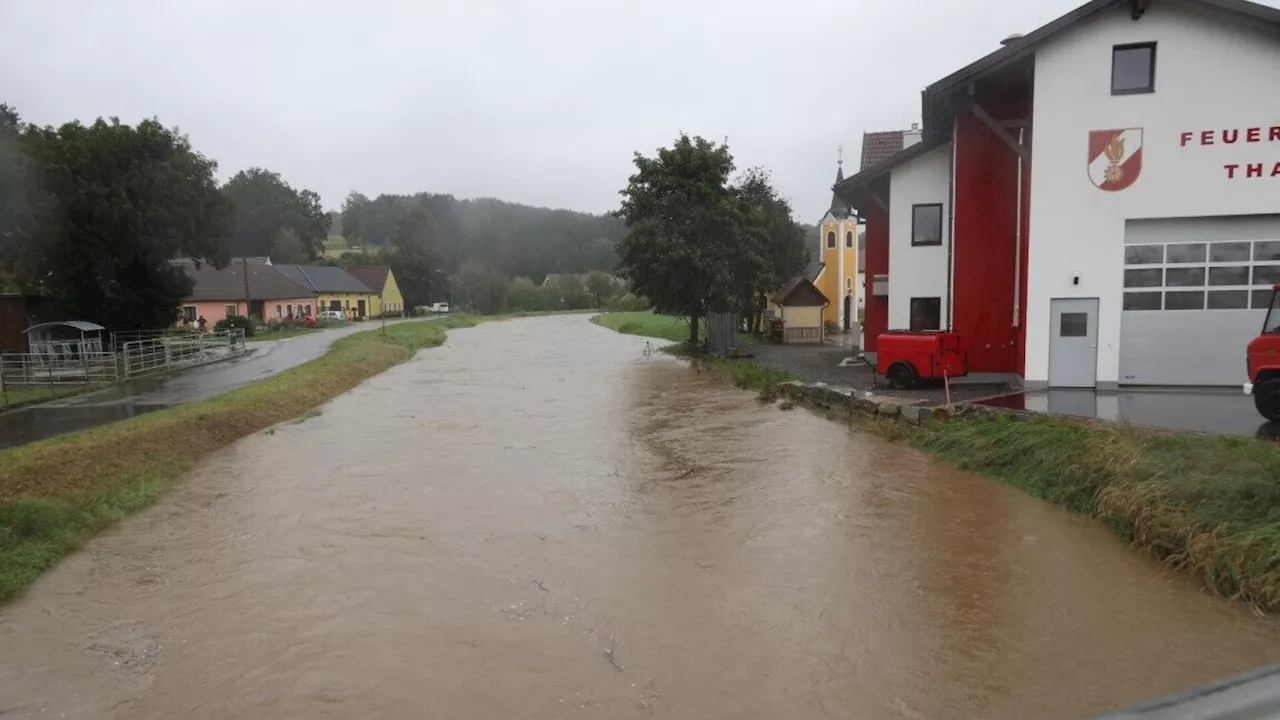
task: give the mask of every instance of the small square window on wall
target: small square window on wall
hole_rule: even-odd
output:
[[[828,232],[826,238],[826,244],[827,248],[836,248],[836,236],[834,232]]]
[[[1111,86],[1111,95],[1141,94],[1154,92],[1154,84],[1156,53],[1156,42],[1119,45],[1113,47]]]
[[[942,204],[918,204],[912,206],[912,246],[928,246],[941,245],[942,239]]]
[[[237,313],[237,306],[233,304],[229,304],[224,307],[225,317],[229,318],[235,316]]]
[[[910,331],[935,331],[941,329],[940,314],[941,307],[940,298],[911,298],[910,303]]]

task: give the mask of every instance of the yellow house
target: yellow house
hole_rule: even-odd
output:
[[[852,214],[849,205],[833,193],[830,209],[824,215],[820,224],[818,257],[823,265],[813,281],[823,295],[830,300],[831,306],[826,318],[842,330],[849,330],[857,320],[858,294],[857,236],[858,232],[857,219]],[[842,158],[838,161],[837,184],[843,180]]]
[[[829,301],[806,275],[800,275],[790,281],[782,288],[777,291],[770,300],[770,307],[775,317],[783,322],[783,342],[787,344],[809,343],[818,344],[823,342],[825,335],[825,322]]]
[[[317,299],[317,312],[330,311],[342,312],[348,319],[359,320],[376,314],[375,306],[381,306],[377,293],[355,277],[342,268],[322,266],[274,265],[277,270],[295,282],[313,291]]]
[[[372,314],[376,316],[384,313],[402,315],[405,311],[404,299],[391,269],[386,266],[359,266],[346,268],[347,272],[368,287],[377,294]]]

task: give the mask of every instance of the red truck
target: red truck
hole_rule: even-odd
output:
[[[1280,421],[1280,283],[1273,287],[1271,301],[1261,334],[1247,345],[1247,368],[1250,382],[1244,385],[1244,394],[1253,395],[1257,411],[1269,421]]]
[[[953,332],[893,330],[878,336],[877,373],[886,377],[894,389],[907,389],[922,380],[939,380],[967,375],[967,345],[963,335]]]

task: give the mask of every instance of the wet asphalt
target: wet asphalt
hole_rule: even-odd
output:
[[[66,433],[87,429],[160,409],[207,398],[273,375],[322,356],[336,340],[356,332],[377,328],[376,322],[365,322],[277,341],[249,342],[250,353],[240,358],[195,368],[165,376],[143,378],[101,391],[26,407],[0,414],[0,448],[14,447]]]

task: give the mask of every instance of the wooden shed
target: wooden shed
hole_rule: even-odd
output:
[[[778,319],[783,322],[783,344],[821,344],[824,339],[825,310],[829,304],[829,300],[807,276],[799,276],[791,281],[776,293],[773,301],[777,308]]]
[[[38,322],[40,309],[45,305],[47,299],[37,296],[14,293],[0,293],[0,352],[12,352],[25,353],[29,351],[28,339],[25,330]]]

